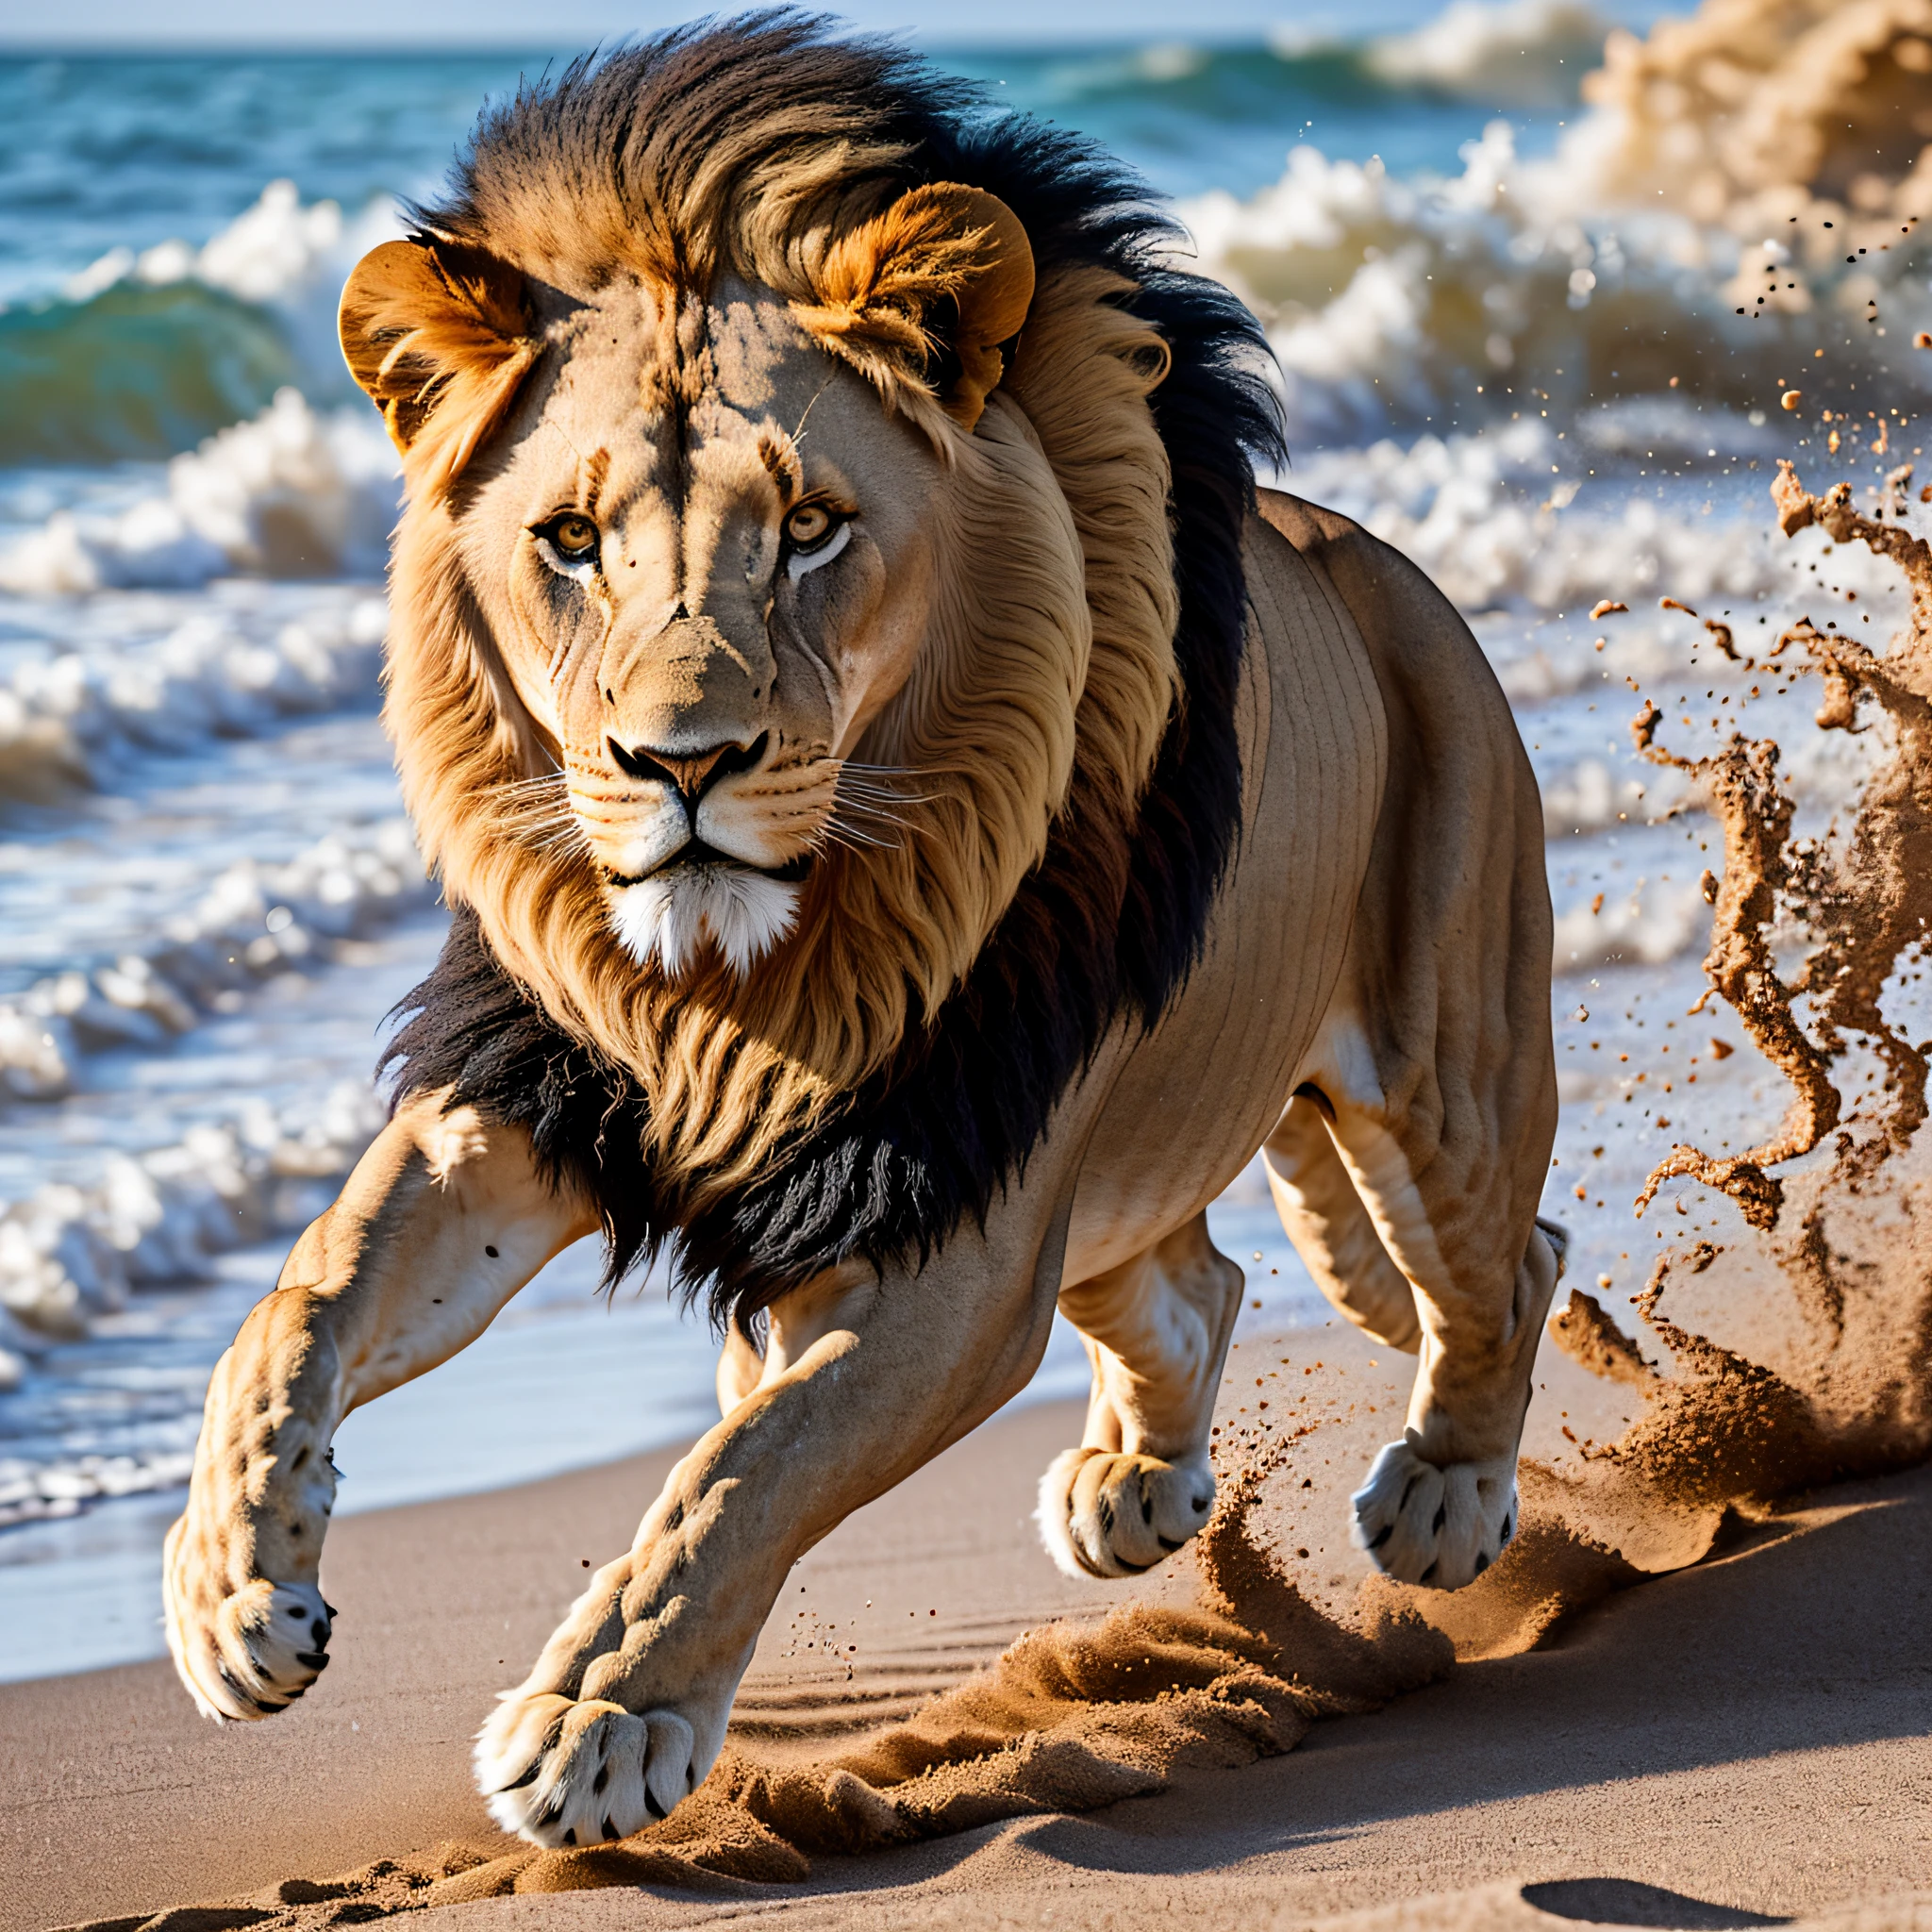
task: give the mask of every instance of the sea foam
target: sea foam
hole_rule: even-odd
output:
[[[325,965],[336,942],[366,936],[432,899],[408,821],[399,816],[369,827],[332,833],[284,865],[262,865],[246,858],[229,864],[197,905],[167,921],[146,946],[94,968],[73,967],[43,977],[21,996],[0,1002],[0,1101],[57,1100],[74,1090],[80,1063],[93,1052],[160,1049],[238,991],[269,977]]]
[[[175,239],[142,250],[115,247],[72,276],[53,294],[0,307],[0,464],[166,457],[265,407],[277,386],[293,384],[319,405],[341,404],[355,395],[336,342],[335,311],[342,281],[361,252],[399,231],[386,201],[350,218],[333,202],[302,203],[291,183],[277,180],[227,226],[199,247]]]
[[[79,594],[105,588],[184,587],[240,573],[291,577],[379,577],[385,558],[387,535],[399,505],[398,467],[393,450],[367,410],[318,411],[292,387],[283,387],[260,416],[220,431],[167,465],[164,488],[110,515],[61,509],[0,553],[0,589],[23,595]]]
[[[1370,44],[1364,62],[1368,72],[1390,85],[1478,100],[1487,106],[1551,108],[1574,98],[1578,77],[1596,62],[1605,40],[1606,25],[1592,8],[1574,0],[1503,0],[1503,4],[1484,5],[1478,0],[1456,0],[1441,13],[1411,32],[1387,36]]]

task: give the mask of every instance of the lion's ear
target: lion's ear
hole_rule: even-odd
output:
[[[831,243],[817,268],[818,303],[798,306],[800,320],[815,333],[838,338],[853,349],[913,355],[938,376],[939,398],[948,413],[971,431],[1005,371],[1001,345],[1021,332],[1036,284],[1033,254],[1024,227],[1011,209],[990,192],[958,184],[939,183],[909,190],[879,214]]]
[[[405,457],[412,486],[434,491],[456,477],[508,411],[536,354],[521,275],[491,256],[452,244],[401,241],[379,244],[355,267],[343,291],[339,315],[341,344],[354,378],[381,408],[391,438]]]

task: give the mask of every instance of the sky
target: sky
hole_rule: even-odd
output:
[[[669,6],[658,0],[72,0],[52,8],[26,0],[0,0],[0,46],[316,45],[571,45],[666,25],[713,8],[701,0]],[[841,0],[830,9],[859,27],[906,33],[926,42],[1258,38],[1283,26],[1313,36],[1329,29],[1355,35],[1409,22],[1433,9],[1416,0],[1353,0],[1350,5],[1303,6],[1289,0]],[[724,0],[714,10],[733,10],[732,0]]]

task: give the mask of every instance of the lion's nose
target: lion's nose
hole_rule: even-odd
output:
[[[698,751],[675,753],[651,745],[625,746],[613,738],[608,740],[608,750],[619,769],[633,779],[661,782],[676,791],[693,817],[703,795],[727,775],[755,768],[764,757],[769,734],[760,734],[751,744],[742,746],[727,742]]]

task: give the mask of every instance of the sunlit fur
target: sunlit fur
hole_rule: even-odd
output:
[[[550,760],[511,686],[458,557],[464,492],[408,465],[411,499],[395,544],[388,718],[410,809],[452,897],[475,907],[495,954],[561,1024],[636,1074],[647,1093],[656,1166],[712,1198],[751,1174],[774,1146],[876,1069],[958,983],[1045,846],[1056,817],[1077,789],[1094,867],[1124,874],[1139,799],[1174,701],[1174,589],[1166,454],[1146,400],[1168,366],[1160,335],[1110,300],[1128,285],[1092,266],[1041,275],[1012,363],[972,430],[938,405],[904,332],[858,317],[848,237],[902,192],[886,136],[791,104],[774,84],[761,114],[740,117],[697,154],[668,143],[641,111],[616,153],[568,119],[502,120],[480,134],[463,203],[425,216],[433,230],[568,292],[595,291],[618,268],[665,278],[658,312],[675,319],[727,267],[784,294],[823,342],[874,381],[882,407],[913,422],[943,458],[946,493],[925,641],[912,676],[857,748],[858,761],[918,774],[889,838],[824,849],[800,894],[794,927],[753,966],[752,953],[777,933],[772,908],[730,921],[743,976],[714,948],[689,959],[682,941],[625,946],[586,854],[526,801]],[[660,337],[658,359],[638,373],[641,386],[695,380],[675,341]],[[814,283],[831,261],[838,287]]]

